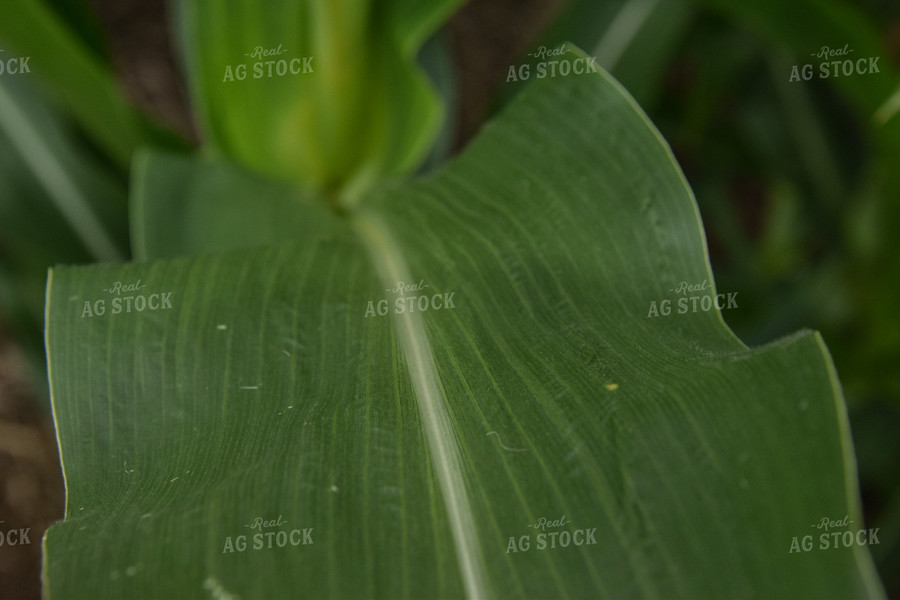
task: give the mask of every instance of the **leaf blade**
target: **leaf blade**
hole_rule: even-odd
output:
[[[98,526],[110,513],[99,504],[127,495],[115,506],[139,506],[148,486],[159,487],[155,544],[123,544],[107,524],[98,539],[78,535],[74,510],[48,534],[49,585],[103,595],[110,565],[126,571],[168,538],[180,541],[160,559],[191,565],[176,583],[138,575],[117,579],[113,590],[125,594],[195,590],[211,576],[230,592],[252,597],[298,589],[323,597],[461,596],[466,588],[459,555],[478,561],[484,581],[467,589],[487,597],[765,597],[882,596],[867,548],[792,555],[789,542],[822,516],[845,515],[861,523],[846,416],[831,364],[818,336],[808,333],[750,350],[729,332],[716,309],[648,318],[647,303],[669,297],[680,280],[712,283],[697,207],[666,145],[632,100],[610,78],[602,76],[537,83],[448,169],[407,186],[385,188],[356,214],[399,247],[405,267],[377,240],[360,238],[347,222],[334,231],[284,245],[118,267],[60,270],[50,291],[48,348],[67,365],[53,368],[54,404],[67,473],[81,472],[68,491],[75,504],[87,499],[82,527]],[[283,499],[291,506],[289,521],[314,523],[326,533],[316,558],[285,553],[221,553],[222,540],[254,514],[280,513]],[[180,305],[169,314],[84,319],[77,314],[82,301],[115,280],[140,280],[177,290]],[[422,281],[430,308],[409,333],[409,314],[366,315],[377,300],[396,300],[388,288],[396,276]],[[473,522],[474,552],[453,536],[453,502],[440,482],[439,469],[454,471]],[[538,548],[536,522],[559,516],[582,534],[579,547]],[[434,434],[427,434],[419,385],[437,386],[446,413]],[[116,464],[126,448],[149,465],[151,479],[132,487]],[[181,492],[165,478],[187,468],[192,451],[212,471]],[[164,445],[139,429],[137,411],[154,415],[156,432],[173,432]],[[460,448],[456,465],[435,456],[443,445]],[[254,577],[270,558],[279,566],[277,578]],[[304,417],[282,419],[288,397]],[[289,485],[278,476],[286,471],[303,475]],[[68,389],[77,389],[93,403],[78,403]],[[88,555],[111,543],[102,562]],[[77,436],[79,422],[91,425],[91,436]],[[199,505],[200,522],[182,512]],[[241,391],[254,394],[254,403],[241,402]]]
[[[381,178],[408,172],[423,160],[439,128],[442,112],[439,100],[415,60],[415,49],[459,1],[445,0],[406,13],[398,9],[402,2],[373,6],[360,1],[295,3],[284,1],[264,16],[253,3],[236,1],[221,6],[192,1],[180,4],[182,33],[191,88],[212,151],[267,175],[312,187],[331,195],[343,189],[353,205],[359,194]],[[297,72],[277,72],[279,60],[292,68],[296,61]],[[258,50],[279,52],[271,57],[252,55]],[[410,30],[398,35],[397,28],[408,24]]]

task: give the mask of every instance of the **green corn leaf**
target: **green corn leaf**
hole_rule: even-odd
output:
[[[696,14],[696,8],[690,0],[618,0],[597,3],[592,0],[572,0],[566,3],[551,25],[546,28],[527,54],[519,59],[516,70],[528,62],[533,73],[529,73],[529,79],[537,74],[537,64],[554,60],[552,56],[540,55],[540,49],[551,50],[558,48],[563,40],[568,40],[576,46],[587,49],[599,66],[612,74],[628,91],[644,109],[652,113],[659,96],[668,62],[677,54],[678,46],[689,24]],[[514,77],[508,72],[500,94],[504,101],[514,95],[529,80]]]
[[[836,373],[819,335],[806,332],[751,350],[732,335],[716,309],[648,317],[650,303],[687,297],[673,291],[684,281],[715,291],[696,203],[668,148],[632,99],[608,75],[536,81],[452,164],[428,178],[378,189],[359,208],[291,241],[249,248],[249,232],[227,251],[220,236],[210,235],[212,253],[127,265],[53,269],[48,282],[47,331],[53,404],[67,486],[66,520],[50,529],[45,540],[45,578],[48,597],[91,598],[883,598],[867,546],[855,543],[862,523],[847,417]],[[188,194],[154,176],[171,157],[147,156],[136,202],[189,202],[216,218],[211,199],[223,192],[203,177],[221,178],[240,195],[249,194],[251,178],[218,164],[176,168]],[[283,202],[263,185],[256,208],[294,222],[316,217],[316,203]],[[823,517],[855,536],[850,546],[820,548]],[[159,211],[144,211],[135,229],[163,227]],[[276,229],[265,217],[246,225],[259,230],[259,245]],[[225,202],[229,221],[247,210]],[[183,240],[186,254],[203,250]]]
[[[331,194],[341,194],[347,204],[379,178],[411,171],[423,160],[438,131],[442,112],[438,98],[415,62],[415,52],[443,18],[461,1],[368,3],[359,0],[298,2],[278,0],[261,13],[256,2],[237,0],[216,3],[191,0],[179,4],[182,38],[192,92],[210,151],[274,177],[311,186]]]
[[[303,239],[318,234],[323,234],[345,223],[320,196],[277,181],[266,179],[228,163],[212,161],[198,161],[182,156],[146,151],[138,154],[133,172],[133,186],[130,210],[133,251],[137,260],[195,254]]]
[[[721,0],[700,0],[700,4],[727,15],[743,26],[757,33],[775,50],[789,51],[795,65],[787,65],[782,75],[783,81],[790,81],[793,67],[801,69],[806,65],[812,66],[812,80],[833,85],[843,93],[865,121],[872,120],[888,154],[896,154],[900,149],[900,125],[896,122],[885,123],[879,110],[894,92],[898,78],[897,67],[876,26],[856,4],[842,0],[802,0],[795,2],[780,2],[776,0],[762,0],[750,3],[738,3]],[[855,67],[849,77],[842,67],[827,63],[851,61]],[[819,56],[823,49],[845,53],[832,56]],[[857,63],[862,72],[855,71]]]
[[[16,337],[32,361],[36,385],[47,398],[43,343],[43,300],[47,266],[62,261],[73,263],[122,260],[127,255],[125,186],[86,153],[84,143],[66,126],[66,122],[41,93],[34,80],[24,77],[0,77],[0,264],[0,320]]]
[[[122,250],[125,218],[125,195],[102,167],[85,156],[83,145],[79,143],[62,118],[28,80],[16,79],[0,80],[0,133],[8,142],[31,179],[24,189],[38,188],[80,243],[78,250],[87,249],[94,260],[101,261],[121,260],[124,254]],[[22,203],[10,199],[10,209],[26,213],[34,207],[17,205]],[[21,223],[28,222],[29,218],[22,218]]]
[[[102,63],[44,2],[24,0],[11,0],[0,3],[0,60],[17,62],[17,71],[12,77],[39,76],[91,137],[102,148],[122,167],[127,167],[135,150],[141,145],[153,141],[173,145],[182,144],[170,134],[153,124],[126,102],[108,65]]]

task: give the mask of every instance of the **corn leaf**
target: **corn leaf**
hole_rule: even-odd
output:
[[[751,350],[734,337],[715,308],[648,317],[650,303],[716,293],[696,203],[666,144],[627,93],[609,75],[592,75],[534,82],[455,162],[427,178],[377,189],[354,211],[291,240],[265,246],[271,221],[246,219],[248,229],[260,227],[255,248],[248,232],[229,251],[215,234],[207,254],[188,241],[182,251],[196,255],[135,264],[53,269],[48,283],[47,331],[53,404],[67,486],[66,520],[50,529],[45,539],[47,592],[51,598],[273,598],[882,598],[860,512],[853,453],[840,384],[820,336],[809,331]],[[166,157],[147,157],[141,202],[189,202],[217,218],[211,199],[226,192],[195,183],[218,168],[236,194],[249,195],[250,180],[224,167],[182,165],[178,177],[193,191],[180,195],[154,175]],[[280,201],[264,186],[255,209],[295,222],[318,218],[314,203]],[[852,531],[852,544],[822,549],[817,527],[823,518],[837,522],[830,532]],[[163,227],[162,211],[149,210],[133,222],[137,229]],[[681,281],[704,288],[703,293],[679,295]],[[230,221],[249,209],[225,202]],[[814,534],[815,546],[805,551],[798,541]]]
[[[377,179],[413,170],[424,159],[439,129],[443,109],[436,94],[417,64],[415,54],[425,39],[461,1],[371,3],[358,0],[299,2],[276,0],[261,13],[256,2],[237,0],[215,3],[192,0],[179,4],[182,40],[192,92],[210,151],[270,176],[306,185],[341,197],[349,205]]]
[[[134,151],[141,145],[152,141],[171,146],[184,145],[181,141],[148,120],[125,100],[109,66],[87,47],[46,3],[26,0],[11,0],[0,3],[0,58],[15,64],[16,73],[6,73],[7,77],[26,77],[33,73],[41,77],[62,104],[99,146],[123,168],[130,163]]]

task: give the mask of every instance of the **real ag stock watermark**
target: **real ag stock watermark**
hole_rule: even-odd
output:
[[[257,517],[243,527],[257,532],[226,537],[222,553],[244,552],[249,549],[256,551],[290,546],[313,545],[314,541],[312,536],[313,528],[297,528],[289,529],[285,527],[288,523],[284,519],[282,514],[275,519],[266,520],[261,517]]]
[[[533,72],[531,63],[523,63],[519,65],[509,65],[506,82],[527,81],[534,74],[536,79],[563,77],[600,72],[595,57],[564,57],[567,53],[564,44],[557,48],[551,49],[541,45],[536,51],[526,55],[540,61],[535,63]]]
[[[280,44],[276,47],[267,49],[259,45],[243,55],[249,59],[257,59],[252,63],[248,61],[231,65],[226,65],[222,82],[243,81],[247,79],[266,79],[276,77],[297,76],[314,72],[312,56],[300,57],[282,57],[289,51]]]
[[[841,48],[832,48],[828,46],[823,46],[809,55],[820,60],[817,69],[812,62],[800,65],[793,65],[790,73],[789,82],[809,81],[814,78],[823,79],[866,75],[880,73],[878,66],[879,56],[857,57],[850,57],[855,51],[846,44]]]
[[[6,521],[0,521],[0,547],[7,546],[13,547],[14,546],[30,545],[31,543],[29,536],[30,528],[16,528],[10,529],[3,526]]]
[[[368,300],[364,317],[385,316],[390,313],[397,314],[455,309],[454,298],[456,292],[441,292],[432,294],[425,291],[431,286],[421,279],[418,283],[411,283],[399,281],[385,291],[395,295],[392,302],[387,299],[376,300]]]
[[[699,311],[707,312],[715,306],[719,310],[737,308],[737,292],[711,294],[706,292],[712,288],[707,279],[702,282],[693,284],[683,281],[669,291],[681,297],[651,301],[647,317],[671,316],[674,308],[677,314],[695,313]],[[702,292],[699,294],[692,294],[695,292]]]
[[[596,528],[583,528],[573,529],[567,526],[571,525],[564,515],[554,521],[546,517],[541,517],[534,523],[527,526],[539,532],[534,534],[529,533],[519,536],[511,536],[508,541],[506,553],[526,552],[532,550],[552,550],[573,547],[596,545]]]
[[[4,49],[0,48],[0,77],[27,74],[31,73],[29,63],[31,57],[14,57],[8,56],[9,53]]]
[[[795,553],[808,552],[814,549],[825,550],[879,544],[878,534],[879,528],[859,529],[854,530],[849,526],[854,523],[849,519],[849,515],[845,515],[843,519],[831,519],[823,517],[809,526],[823,532],[814,535],[794,536],[791,541],[789,553]]]
[[[129,282],[116,281],[107,288],[101,290],[109,296],[83,301],[81,318],[99,317],[108,314],[113,315],[168,310],[173,308],[173,292],[142,292],[148,286],[140,280]]]

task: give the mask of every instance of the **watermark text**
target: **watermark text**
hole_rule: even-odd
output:
[[[831,519],[823,517],[809,526],[821,532],[821,533],[793,537],[790,546],[789,553],[805,553],[814,549],[823,550],[849,548],[855,545],[859,546],[879,544],[878,534],[879,528],[859,529],[853,530],[850,526],[854,522],[849,519],[849,515],[845,515],[842,519]]]
[[[878,66],[879,56],[852,57],[854,50],[846,44],[840,48],[833,48],[829,46],[823,46],[810,53],[810,56],[820,60],[817,66],[811,63],[792,65],[789,79],[791,83],[816,79],[830,79],[842,77],[859,76],[881,73]]]
[[[249,64],[249,62],[226,65],[222,79],[222,83],[241,81],[248,79],[266,79],[277,77],[294,76],[313,73],[313,56],[279,58],[288,52],[280,43],[277,47],[269,48],[257,46],[242,55],[248,58],[257,60]]]
[[[99,317],[109,314],[115,315],[122,314],[159,311],[173,309],[173,291],[163,292],[141,293],[146,286],[140,278],[136,281],[128,282],[117,281],[103,290],[108,296],[90,300],[84,300],[82,305],[81,318],[87,318]]]

